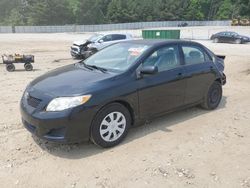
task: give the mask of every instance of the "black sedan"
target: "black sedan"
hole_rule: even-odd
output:
[[[32,133],[41,138],[53,141],[71,143],[86,141],[90,139],[96,144],[102,147],[111,147],[116,145],[122,141],[127,134],[130,127],[140,124],[148,120],[166,113],[196,105],[200,105],[204,108],[210,110],[216,109],[222,99],[222,87],[226,82],[226,77],[223,72],[224,70],[224,62],[222,58],[215,55],[205,47],[198,43],[187,41],[136,40],[116,44],[106,48],[84,61],[59,68],[40,77],[31,82],[27,87],[21,100],[21,111],[22,121],[25,127]]]
[[[219,43],[217,42],[233,43],[238,44],[250,42],[250,38],[247,36],[239,35],[239,34],[234,32],[230,32],[226,31],[227,32],[220,32],[212,35],[210,39],[214,41],[212,42]]]

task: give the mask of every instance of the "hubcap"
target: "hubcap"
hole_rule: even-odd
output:
[[[218,89],[213,89],[211,93],[210,100],[211,103],[214,104],[218,103],[219,97],[220,99],[220,94],[218,93],[220,93]]]
[[[121,137],[125,130],[126,126],[126,119],[124,115],[120,112],[113,112],[109,114],[102,120],[100,128],[100,134],[103,140],[108,141],[106,142],[111,142],[115,141]]]

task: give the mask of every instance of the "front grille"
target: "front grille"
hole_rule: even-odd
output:
[[[41,102],[41,100],[36,98],[29,95],[27,99],[27,103],[34,108],[37,108]]]

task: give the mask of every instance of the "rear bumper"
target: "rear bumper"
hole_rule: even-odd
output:
[[[225,85],[227,83],[227,79],[225,74],[223,72],[222,81],[222,85]]]

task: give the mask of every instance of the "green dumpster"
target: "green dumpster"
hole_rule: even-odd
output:
[[[180,39],[180,30],[144,30],[143,29],[142,34],[143,39]]]

